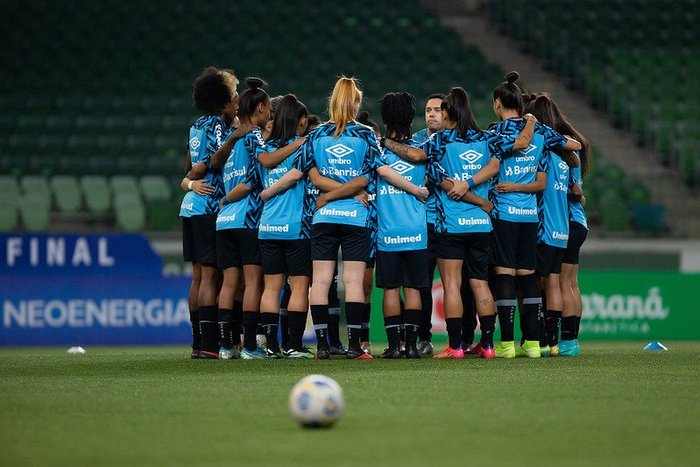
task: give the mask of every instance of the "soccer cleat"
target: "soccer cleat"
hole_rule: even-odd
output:
[[[241,353],[241,358],[246,360],[257,359],[266,359],[267,357],[266,351],[259,347],[256,347],[256,349],[252,351],[249,350],[244,347]]]
[[[218,353],[201,350],[200,351],[200,359],[218,359],[219,357]]]
[[[219,351],[219,358],[223,360],[232,359],[237,359],[241,358],[241,356],[240,352],[236,347],[230,348],[221,347]]]
[[[442,351],[438,354],[433,356],[433,358],[438,359],[464,359],[464,351],[460,348],[454,349],[449,346]]]
[[[371,355],[372,346],[371,342],[367,341],[363,341],[360,346],[361,350],[362,350],[367,354]]]
[[[421,355],[416,347],[407,346],[405,353],[405,357],[408,359],[417,359],[421,358]]]
[[[580,350],[579,345],[577,339],[572,340],[561,340],[559,343],[559,356],[566,357],[574,357],[580,355]]]
[[[281,351],[275,352],[270,349],[266,349],[265,352],[267,360],[268,359],[282,359],[284,355]]]
[[[542,356],[539,341],[528,341],[526,340],[521,348],[525,354],[526,357],[531,358],[539,358]]]
[[[486,359],[492,359],[496,358],[496,354],[494,349],[493,347],[489,347],[487,348],[481,347],[479,351],[478,357]]]
[[[317,360],[324,360],[329,359],[332,357],[328,348],[318,348],[317,346],[317,351],[315,357],[313,357]]]
[[[343,344],[339,342],[337,345],[331,344],[329,348],[330,354],[333,355],[346,355],[348,350],[344,348]]]
[[[355,349],[349,348],[346,355],[346,358],[349,359],[365,360],[372,359],[373,357],[363,349]]]
[[[431,342],[427,340],[423,340],[418,343],[417,348],[418,353],[422,356],[428,356],[433,355],[434,351],[434,348]]]
[[[496,357],[501,358],[515,358],[516,354],[514,343],[513,341],[501,341],[498,345],[494,347],[494,352]]]
[[[468,344],[465,348],[464,343],[462,348],[463,348],[465,355],[479,355],[482,349],[481,343],[480,342],[475,345]]]
[[[400,349],[396,348],[386,348],[380,356],[380,358],[387,359],[397,359],[401,357],[401,353]]]
[[[190,356],[192,360],[193,359],[201,359],[201,351],[198,349],[193,349]]]
[[[257,346],[262,348],[266,347],[267,343],[266,335],[264,334],[257,334],[256,336],[256,340]]]
[[[552,346],[550,346],[550,350],[549,355],[551,357],[555,357],[559,356],[559,346],[560,345],[556,344]]]
[[[315,355],[309,348],[304,346],[300,350],[288,349],[284,354],[286,358],[293,359],[314,359]]]
[[[549,345],[542,347],[541,345],[540,348],[540,356],[542,357],[546,357],[550,356],[550,349]]]

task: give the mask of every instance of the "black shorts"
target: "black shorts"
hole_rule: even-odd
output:
[[[588,230],[581,224],[577,222],[569,222],[569,237],[563,259],[563,263],[572,264],[579,264],[579,256],[580,250],[587,236]]]
[[[429,287],[428,276],[428,256],[427,249],[421,250],[413,250],[392,252],[378,251],[376,259],[376,287],[386,289],[392,289],[400,287],[405,287],[417,289]]]
[[[220,230],[216,232],[217,250],[217,263],[219,268],[224,269],[235,267],[239,268],[245,265],[261,265],[259,246],[258,233],[257,229],[242,229],[232,229]]]
[[[207,266],[216,266],[217,261],[216,244],[216,214],[209,214],[182,218],[183,244],[183,258],[185,262],[190,262]]]
[[[488,273],[490,257],[490,251],[491,233],[474,233],[456,234],[442,233],[437,236],[436,249],[436,257],[442,259],[446,259],[463,260],[463,274],[469,279],[488,280]]]
[[[519,269],[535,269],[537,260],[537,237],[538,223],[525,223],[513,222],[496,219],[492,219],[493,226],[492,249],[492,264],[501,267]]]
[[[566,249],[552,246],[542,243],[537,244],[537,266],[536,271],[538,276],[547,277],[551,274],[561,274],[562,260]]]
[[[312,239],[311,243],[312,253],[312,260],[329,260],[336,261],[338,258],[338,249],[342,249],[342,257],[343,261],[361,261],[368,262],[371,249],[371,233],[369,228],[350,225],[329,223],[312,224]]]
[[[289,276],[311,276],[312,271],[311,258],[311,243],[310,239],[299,239],[295,240],[259,240],[259,247],[263,270],[263,274],[271,275],[274,274],[285,274]]]

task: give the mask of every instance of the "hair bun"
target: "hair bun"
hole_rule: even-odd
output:
[[[514,71],[510,71],[505,77],[505,79],[508,84],[512,84],[513,83],[520,78],[518,72]]]
[[[265,81],[259,78],[255,77],[247,77],[245,81],[248,86],[252,89],[262,88],[266,85]]]
[[[361,123],[366,124],[369,120],[369,112],[365,111],[358,112],[356,120]]]

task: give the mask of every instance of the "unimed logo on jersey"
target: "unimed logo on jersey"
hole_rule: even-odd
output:
[[[414,166],[403,161],[399,160],[389,165],[391,166],[390,167],[400,174],[403,175],[408,172],[414,168]]]
[[[331,155],[340,158],[344,157],[354,152],[354,150],[340,143],[339,143],[330,147],[325,150],[327,152]]]
[[[471,149],[460,154],[458,157],[463,160],[470,164],[474,163],[482,157],[483,157],[483,154]]]

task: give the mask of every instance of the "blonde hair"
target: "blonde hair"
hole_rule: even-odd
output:
[[[355,78],[342,76],[335,84],[329,103],[329,113],[330,121],[336,125],[334,136],[337,137],[343,133],[348,123],[354,120],[363,96],[362,92],[358,86],[358,82]]]
[[[222,77],[225,84],[231,90],[232,98],[237,94],[237,86],[239,83],[239,81],[232,70],[228,69],[224,69],[222,72]]]

